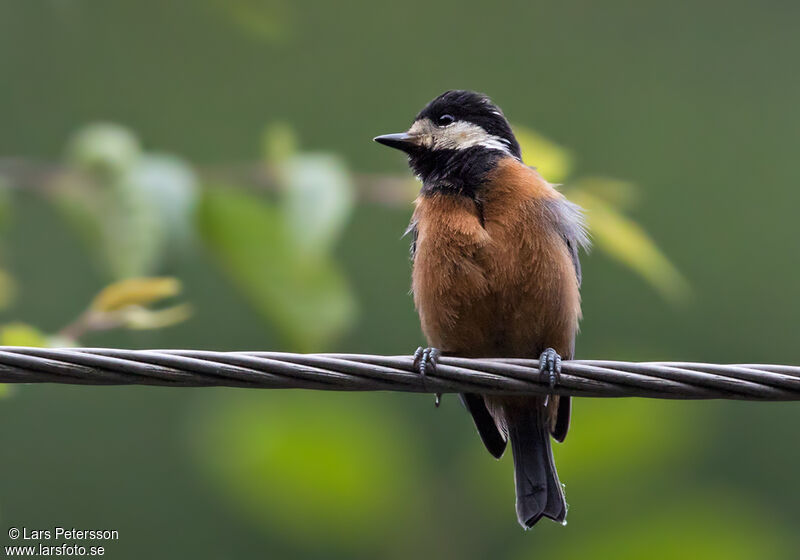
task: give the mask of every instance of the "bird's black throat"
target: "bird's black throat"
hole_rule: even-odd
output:
[[[414,173],[423,182],[422,195],[437,192],[443,192],[463,195],[474,199],[477,192],[486,180],[489,172],[493,170],[499,161],[505,157],[509,157],[507,153],[478,146],[465,149],[427,150],[420,150],[409,154],[409,164]]]

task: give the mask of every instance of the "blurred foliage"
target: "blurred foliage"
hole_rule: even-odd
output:
[[[190,237],[191,216],[197,196],[196,178],[190,167],[176,157],[143,152],[136,137],[129,130],[114,124],[100,123],[87,126],[72,138],[67,150],[67,165],[78,173],[62,175],[54,192],[54,199],[65,216],[83,236],[85,241],[94,250],[99,265],[107,270],[112,280],[150,274],[160,266],[169,247]]]
[[[297,251],[309,258],[319,259],[323,257],[339,239],[351,215],[355,200],[353,181],[343,161],[338,157],[331,154],[318,154],[298,153],[298,142],[292,130],[288,125],[277,123],[267,127],[264,136],[265,161],[272,166],[280,196],[279,208],[289,242],[297,246]]]
[[[415,508],[412,489],[420,477],[419,466],[409,451],[415,446],[401,419],[366,402],[357,403],[358,414],[347,414],[331,395],[310,395],[296,390],[267,397],[254,393],[229,393],[223,398],[204,400],[193,421],[194,448],[200,465],[225,498],[253,518],[253,522],[290,542],[303,538],[311,525],[318,537],[345,549],[359,549],[379,544],[390,529],[392,519],[409,515]],[[387,502],[402,510],[387,511]]]
[[[135,330],[145,330],[158,329],[174,325],[186,320],[191,313],[188,304],[181,304],[157,310],[149,309],[149,305],[179,294],[181,290],[180,282],[173,278],[132,278],[106,286],[93,300],[89,307],[74,320],[55,334],[48,335],[28,324],[16,322],[0,326],[0,345],[13,346],[55,347],[76,346],[79,340],[88,333],[123,328]]]
[[[137,306],[149,304],[165,298],[177,295],[181,289],[179,281],[173,278],[134,278],[118,282],[106,287],[95,297],[90,306],[90,310],[94,312],[105,313],[117,311],[132,306]]]
[[[279,209],[243,192],[223,187],[206,191],[200,213],[200,226],[205,239],[224,267],[261,313],[276,325],[290,348],[308,351],[323,348],[349,324],[353,316],[355,304],[343,275],[332,260],[305,253],[290,236],[284,216]]]
[[[165,278],[133,278],[117,282],[106,287],[95,297],[87,311],[78,323],[85,329],[94,330],[121,327],[137,330],[159,329],[177,324],[189,318],[192,308],[187,304],[180,304],[156,310],[149,309],[147,305],[178,295],[181,290],[181,283],[174,278]]]
[[[356,303],[344,275],[330,253],[340,237],[353,209],[354,189],[350,175],[341,159],[331,154],[298,153],[296,136],[286,124],[275,123],[266,128],[263,138],[264,161],[269,165],[276,184],[277,196],[271,200],[248,193],[242,188],[220,186],[206,189],[200,211],[198,223],[204,239],[226,271],[253,303],[258,311],[275,326],[289,348],[307,351],[318,351],[327,347],[349,327],[355,317]]]
[[[9,323],[4,325],[0,326],[0,345],[5,346],[17,346],[44,347],[48,346],[47,336],[34,327],[23,323]]]
[[[612,191],[610,187],[620,182],[601,178],[584,178],[571,184],[569,195],[572,200],[587,209],[587,221],[594,241],[609,255],[636,272],[664,297],[673,302],[678,303],[686,301],[690,294],[689,285],[677,269],[657,247],[648,234],[635,222],[618,211],[608,200],[604,200],[600,193]],[[612,194],[620,193],[625,187],[612,192]]]
[[[102,123],[87,126],[73,137],[67,151],[68,172],[59,175],[51,192],[57,206],[82,235],[115,280],[144,275],[162,267],[166,256],[189,249],[198,237],[207,244],[225,270],[267,320],[275,324],[290,348],[305,350],[323,349],[344,332],[353,319],[356,304],[345,279],[330,254],[348,220],[355,200],[351,176],[341,159],[331,154],[299,153],[294,132],[287,125],[273,124],[264,133],[264,159],[275,182],[276,196],[269,199],[252,194],[243,186],[200,185],[194,170],[177,156],[144,152],[134,134],[117,125]],[[186,313],[184,306],[156,312],[132,306],[118,319],[131,328],[153,328],[184,320]]]
[[[587,177],[572,179],[573,157],[567,150],[534,131],[516,124],[514,129],[522,149],[523,160],[534,164],[542,176],[549,181],[557,184],[565,182],[564,193],[573,201],[585,209],[589,232],[595,246],[638,274],[664,297],[675,304],[685,301],[690,293],[689,285],[675,267],[641,227],[621,212],[635,201],[635,188],[632,184],[614,179]]]
[[[546,138],[537,132],[527,127],[514,123],[513,129],[522,150],[523,160],[536,168],[542,176],[552,183],[559,184],[569,178],[573,168],[573,157],[567,149]]]

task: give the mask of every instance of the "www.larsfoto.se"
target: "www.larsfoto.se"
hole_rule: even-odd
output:
[[[20,556],[30,557],[33,556],[72,556],[76,557],[87,556],[103,556],[105,553],[105,548],[101,546],[92,546],[88,547],[66,543],[59,545],[46,545],[42,543],[37,545],[19,546],[4,546],[5,557]]]

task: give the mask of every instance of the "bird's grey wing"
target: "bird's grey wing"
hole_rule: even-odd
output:
[[[564,197],[560,197],[552,204],[551,211],[556,226],[569,252],[575,271],[578,287],[582,281],[582,273],[579,255],[579,249],[589,250],[590,242],[586,228],[583,212],[580,206],[571,202]],[[571,413],[571,398],[567,396],[560,396],[554,423],[551,430],[552,437],[560,442],[564,440],[568,432]],[[568,355],[563,356],[564,359],[572,359],[574,355],[574,339]]]
[[[579,256],[580,248],[588,251],[591,245],[585,223],[583,211],[581,207],[571,202],[562,196],[552,202],[550,210],[556,226],[569,251],[575,270],[579,287],[582,280],[582,274]]]

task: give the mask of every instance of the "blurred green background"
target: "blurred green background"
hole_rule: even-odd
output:
[[[490,94],[524,135],[526,161],[588,208],[597,248],[584,262],[584,318],[577,357],[800,364],[795,328],[800,314],[797,206],[800,76],[795,70],[800,6],[785,2],[529,2],[323,2],[276,0],[199,0],[194,2],[43,0],[34,3],[4,0],[0,4],[0,299],[3,344],[74,344],[138,348],[261,349],[409,354],[422,340],[410,295],[406,228],[415,186],[400,155],[370,142],[373,135],[405,129],[423,104],[447,88],[471,88]],[[794,558],[800,541],[796,404],[635,400],[577,400],[570,438],[555,450],[570,507],[567,527],[544,522],[526,534],[515,523],[511,460],[495,461],[483,450],[465,411],[451,395],[435,410],[430,397],[407,394],[350,394],[247,390],[13,386],[0,401],[0,526],[106,528],[120,531],[120,541],[106,543],[111,558],[374,558],[445,557],[474,558]],[[114,282],[136,277],[171,277],[134,285]],[[107,304],[122,291],[131,304]]]

